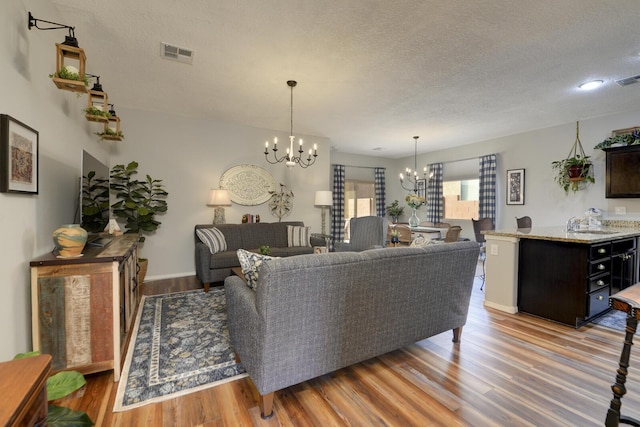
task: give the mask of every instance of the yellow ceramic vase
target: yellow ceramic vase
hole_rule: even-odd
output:
[[[61,226],[53,232],[53,240],[60,257],[67,258],[80,256],[87,240],[87,231],[81,228],[79,224],[67,224]]]

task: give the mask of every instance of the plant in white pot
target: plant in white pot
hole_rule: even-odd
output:
[[[156,219],[156,215],[166,212],[168,208],[166,199],[169,194],[165,191],[161,180],[154,179],[147,175],[145,180],[138,180],[134,178],[138,171],[138,163],[134,161],[126,165],[116,165],[112,168],[110,176],[110,188],[118,201],[111,205],[112,212],[119,220],[124,221],[125,233],[140,233],[140,243],[145,241],[145,233],[153,233],[162,223]],[[141,258],[139,262],[141,266],[141,272],[146,271],[146,259]],[[144,279],[139,279],[140,284]]]

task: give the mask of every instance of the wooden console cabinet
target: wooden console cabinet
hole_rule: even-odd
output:
[[[134,233],[112,237],[112,242],[106,247],[86,246],[81,257],[61,259],[51,253],[31,261],[32,325],[33,349],[52,356],[53,371],[73,369],[84,374],[114,369],[114,381],[119,381],[122,356],[133,321],[139,298],[137,245],[140,237]]]

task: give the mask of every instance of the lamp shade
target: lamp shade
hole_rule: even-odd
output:
[[[333,202],[332,195],[332,191],[316,191],[315,196],[315,205],[318,206],[332,206]]]
[[[210,192],[209,199],[207,205],[214,206],[231,206],[231,203],[229,195],[228,190],[224,189],[211,189]]]

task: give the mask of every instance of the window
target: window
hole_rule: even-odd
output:
[[[344,214],[345,224],[345,240],[349,240],[349,232],[348,225],[350,219],[355,217],[370,216],[375,214],[375,187],[374,182],[351,180],[345,180],[345,210]]]
[[[443,182],[444,211],[444,217],[448,219],[467,219],[478,218],[479,212],[479,179],[471,179],[467,180],[447,181]]]

